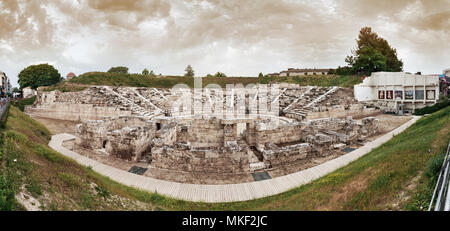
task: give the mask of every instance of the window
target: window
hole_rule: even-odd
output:
[[[405,91],[405,99],[413,99],[414,95],[414,91],[412,90],[407,90],[409,91]]]
[[[434,100],[435,98],[435,90],[427,90],[427,98],[425,99],[430,100]]]
[[[385,91],[379,91],[378,94],[378,98],[381,99],[385,99]]]
[[[416,90],[415,93],[416,97],[414,98],[417,100],[423,100],[424,98],[424,91],[422,90]]]
[[[400,100],[404,99],[403,98],[403,91],[395,91],[395,99]]]

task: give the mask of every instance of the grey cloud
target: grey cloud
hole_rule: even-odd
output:
[[[214,0],[139,0],[135,1],[127,0],[0,0],[0,41],[14,48],[15,61],[25,56],[30,60],[61,60],[64,70],[73,68],[90,70],[96,66],[103,67],[120,64],[132,66],[155,65],[163,68],[160,72],[179,73],[174,71],[190,63],[207,72],[220,67],[247,75],[264,71],[276,71],[288,67],[331,66],[344,65],[344,58],[354,46],[360,27],[370,26],[395,47],[407,66],[414,68],[422,59],[431,60],[424,69],[435,70],[448,56],[450,40],[450,0],[376,0],[323,0],[319,1],[229,0],[224,1]],[[78,60],[88,55],[99,62],[88,65]],[[79,54],[65,56],[68,51]],[[72,45],[80,49],[70,49]]]

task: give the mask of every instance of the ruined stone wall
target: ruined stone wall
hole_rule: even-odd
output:
[[[106,122],[102,120],[97,120],[93,121],[86,121],[81,124],[78,124],[76,128],[76,144],[82,147],[92,149],[99,149],[103,148],[107,130],[105,124]]]
[[[248,127],[250,130],[246,132],[247,140],[250,141],[249,144],[256,147],[263,148],[266,143],[270,143],[279,144],[295,142],[302,140],[301,127],[302,127],[300,123],[283,124],[261,123],[256,122],[255,125],[249,125]]]
[[[303,123],[307,125],[305,126],[309,126],[311,125],[319,129],[323,129],[335,131],[343,129],[347,122],[348,124],[350,121],[342,119],[334,118],[329,117],[331,118],[329,118],[324,118],[308,121],[310,122]]]
[[[185,143],[189,143],[193,147],[224,147],[224,127],[219,120],[214,119],[205,121],[205,120],[196,119],[190,121],[187,123],[178,124],[177,128],[177,142]]]
[[[114,107],[98,107],[91,104],[78,104],[56,103],[52,103],[54,104],[49,104],[37,106],[29,106],[25,107],[25,113],[40,117],[54,119],[72,121],[95,120],[99,120],[108,117],[127,116],[131,115],[131,111],[124,111]]]
[[[307,158],[311,150],[311,145],[307,143],[303,143],[281,147],[280,147],[272,143],[266,144],[266,149],[262,152],[264,159],[264,163],[269,167],[275,167],[283,165],[287,163],[291,163],[295,161]]]
[[[106,151],[112,155],[120,158],[126,160],[132,161],[136,161],[140,159],[143,154],[149,153],[151,148],[152,140],[155,136],[156,130],[154,126],[146,126],[142,127],[127,127],[109,132],[106,135]]]
[[[25,107],[26,113],[45,118],[73,121],[92,120],[99,120],[108,117],[128,116],[132,114],[132,112],[129,106],[124,106],[123,100],[98,87],[93,87],[79,92],[64,92],[56,91],[46,92],[41,89],[38,90],[35,105]]]
[[[359,129],[358,132],[358,136],[359,134],[360,138],[365,138],[369,136],[376,135],[379,131],[379,120],[373,117],[368,117],[361,120],[362,124]]]
[[[153,141],[153,145],[161,147],[164,146],[168,146],[172,147],[176,144],[178,135],[177,132],[177,124],[173,122],[172,123],[163,125],[161,129],[156,132],[156,137]]]
[[[237,150],[231,150],[226,148],[203,150],[190,150],[181,148],[173,148],[165,146],[161,147],[154,146],[151,151],[152,155],[152,166],[165,169],[187,171],[194,172],[217,173],[226,173],[245,172],[249,171],[249,161],[247,149]]]
[[[339,105],[328,107],[320,107],[320,111],[316,111],[308,112],[305,118],[307,120],[330,117],[343,118],[350,116],[355,117],[360,117],[372,115],[378,111],[374,108],[365,108],[361,105],[355,104],[357,105],[350,105],[350,107],[345,109],[344,105]]]
[[[149,134],[155,134],[156,127],[155,124],[140,117],[131,117],[125,116],[121,117],[110,118],[103,120],[89,120],[85,121],[77,126],[76,131],[76,144],[86,148],[95,149],[100,149],[105,148],[108,142],[106,142],[110,139],[114,142],[121,142],[119,138],[112,134],[111,133],[109,137],[107,132],[116,131],[118,137],[121,133],[126,137],[135,135],[136,131],[120,130],[127,127],[128,130],[131,127],[137,127],[142,129],[146,129]],[[142,138],[136,135],[135,140]],[[151,140],[154,135],[149,139]],[[144,135],[141,132],[140,135]],[[123,143],[126,139],[125,137]]]

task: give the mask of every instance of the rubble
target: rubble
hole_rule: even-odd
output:
[[[190,115],[191,111],[179,108],[181,114],[172,114],[173,103],[181,96],[167,89],[119,87],[92,87],[80,92],[39,92],[37,102],[26,110],[41,116],[49,113],[48,117],[80,121],[76,129],[76,145],[93,150],[100,150],[112,156],[131,162],[146,162],[153,167],[178,171],[213,173],[232,173],[251,172],[285,165],[295,162],[328,155],[335,149],[340,149],[377,134],[379,130],[378,120],[370,116],[359,121],[352,119],[352,115],[368,115],[375,110],[355,101],[348,90],[336,87],[302,87],[294,85],[283,85],[278,94],[268,96],[268,103],[279,100],[280,114],[273,114],[250,116],[251,109],[244,111],[243,116],[235,118],[219,118],[213,115],[214,110],[237,108],[241,110],[242,102],[246,105],[261,96],[256,94],[234,92],[233,96],[225,96],[226,92],[207,90],[208,94],[194,100],[203,103],[210,103],[212,114]],[[219,108],[215,107],[215,103],[223,103]],[[184,93],[193,93],[188,88]]]

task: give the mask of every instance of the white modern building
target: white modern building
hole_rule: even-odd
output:
[[[32,89],[31,87],[26,87],[22,89],[22,97],[25,98],[30,98],[37,95],[37,91]]]
[[[371,102],[376,106],[387,112],[394,112],[399,114],[412,113],[416,109],[435,104],[439,98],[439,76],[429,75],[417,75],[400,72],[375,72],[369,77],[365,78],[361,84],[354,86],[354,95],[357,100],[363,102]]]

